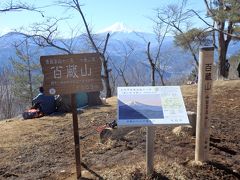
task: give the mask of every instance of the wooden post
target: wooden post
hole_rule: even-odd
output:
[[[154,147],[155,131],[155,127],[147,127],[146,142],[146,159],[147,165],[146,172],[147,176],[149,176],[153,174],[154,166]]]
[[[76,94],[71,94],[71,101],[72,109],[73,125],[74,141],[75,147],[75,151],[76,167],[77,179],[81,178],[81,167],[80,146],[79,134],[78,125],[77,109],[76,104]]]
[[[195,158],[195,161],[198,161],[203,162],[208,160],[209,142],[209,131],[211,116],[211,110],[210,110],[212,98],[211,96],[212,90],[213,59],[214,57],[214,47],[204,47],[200,49],[199,56],[199,63],[198,84],[198,91],[197,110],[197,114],[196,135]]]

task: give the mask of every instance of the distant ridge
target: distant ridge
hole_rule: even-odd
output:
[[[150,69],[148,68],[149,64],[145,53],[147,45],[146,42],[151,42],[152,52],[156,51],[157,45],[156,36],[152,33],[135,31],[123,23],[118,22],[109,27],[102,30],[102,33],[95,34],[95,40],[97,44],[103,48],[104,41],[106,37],[106,31],[112,32],[109,41],[107,48],[109,55],[115,64],[116,66],[120,66],[123,61],[127,51],[131,52],[131,47],[127,46],[130,45],[134,48],[134,53],[129,57],[128,64],[129,67],[132,67],[139,63],[144,64],[146,68],[143,67],[142,70],[149,74]],[[182,76],[186,75],[190,73],[193,67],[193,62],[191,54],[187,51],[183,50],[179,47],[176,47],[174,43],[174,36],[166,36],[161,50],[161,58],[168,60],[168,65],[166,69],[165,68],[164,78],[168,79]],[[16,52],[14,48],[14,43],[24,41],[24,36],[16,32],[10,32],[0,37],[0,67],[4,65],[10,64],[10,57],[16,57]],[[92,50],[87,41],[85,34],[80,34],[80,35],[71,39],[63,38],[65,39],[54,39],[55,43],[61,46],[65,44],[70,47],[71,46],[74,53],[86,52],[90,52]],[[51,47],[39,48],[30,37],[29,44],[30,52],[38,52],[34,54],[34,59],[39,62],[39,56],[45,55],[64,54],[65,52]],[[240,42],[234,42],[232,41],[229,45],[227,56],[228,58],[239,53],[240,47]],[[217,51],[215,51],[215,60],[217,60]]]

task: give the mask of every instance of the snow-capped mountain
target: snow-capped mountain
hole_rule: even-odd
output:
[[[98,34],[105,33],[113,33],[117,32],[130,33],[135,31],[135,30],[129,27],[125,24],[121,22],[117,22],[112,25],[99,31]]]
[[[160,109],[160,105],[158,106],[144,104],[140,102],[134,101],[129,101],[131,102],[127,102],[126,105],[127,105],[134,109],[139,111],[144,110],[149,110],[153,111],[151,110],[156,110],[156,111]]]
[[[126,103],[126,105],[133,106],[144,106],[145,104],[139,102],[132,100],[134,101],[130,101]]]

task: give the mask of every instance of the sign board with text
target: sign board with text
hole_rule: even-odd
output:
[[[99,54],[95,53],[83,53],[81,54],[63,55],[41,56],[40,61],[42,69],[44,76],[44,80],[43,85],[46,93],[51,95],[60,94],[70,94],[75,93],[80,91],[85,92],[93,92],[102,90],[101,69],[101,62]]]
[[[146,86],[140,87],[118,87],[118,126],[152,126],[166,124],[189,124],[189,122],[187,114],[182,96],[181,91],[179,86]]]

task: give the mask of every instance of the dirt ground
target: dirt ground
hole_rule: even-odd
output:
[[[156,130],[154,167],[155,171],[152,177],[146,177],[145,172],[145,146],[146,142],[145,132],[145,128],[139,128],[123,137],[119,139],[110,140],[103,144],[99,140],[99,134],[95,133],[81,141],[81,153],[83,165],[82,173],[85,179],[178,179],[240,179],[240,118],[239,114],[240,110],[240,80],[234,80],[230,81],[218,81],[214,83],[210,144],[209,161],[201,166],[197,166],[193,163],[195,150],[195,137],[185,134],[177,136],[172,131],[175,126],[159,126]],[[0,122],[0,179],[76,179],[72,121],[72,114],[63,114],[63,115],[43,117],[38,119],[28,120],[22,120],[19,118],[11,119]],[[78,115],[80,136],[95,131],[96,127],[116,119],[116,96],[107,100],[107,104],[99,107],[93,107],[86,109]],[[184,96],[184,100],[187,110],[196,112],[197,96],[197,85],[188,85],[181,88]]]

